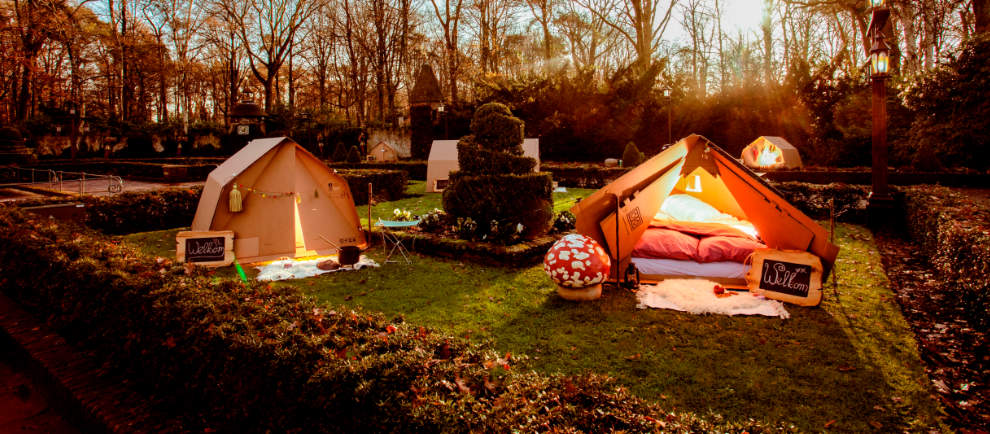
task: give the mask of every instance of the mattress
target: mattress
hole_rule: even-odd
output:
[[[643,275],[705,277],[710,278],[743,279],[750,266],[742,263],[728,261],[703,263],[685,260],[640,258],[632,257],[631,261]]]

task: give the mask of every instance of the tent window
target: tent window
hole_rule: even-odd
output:
[[[686,191],[691,192],[702,193],[702,187],[701,182],[700,175],[694,175],[693,184],[686,186]]]
[[[445,189],[449,183],[449,179],[436,179],[434,185],[435,190],[440,191],[441,191]]]

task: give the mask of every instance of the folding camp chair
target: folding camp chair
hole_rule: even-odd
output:
[[[393,229],[398,229],[411,227],[418,224],[420,220],[410,221],[384,221],[379,218],[376,224],[381,230],[383,245],[388,251],[384,263],[399,261],[389,259],[396,253],[400,254],[404,259],[407,264],[412,264],[408,254],[408,250],[404,246],[401,238],[390,231]]]

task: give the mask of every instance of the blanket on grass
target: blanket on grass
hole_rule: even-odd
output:
[[[359,261],[352,267],[344,267],[333,270],[323,270],[318,268],[317,264],[328,258],[322,258],[306,260],[294,260],[288,259],[275,261],[260,267],[256,267],[259,271],[259,275],[255,278],[259,281],[275,281],[291,279],[299,279],[337,271],[361,269],[367,267],[379,268],[379,264],[373,260],[361,254]]]
[[[678,310],[695,314],[756,315],[761,315],[786,319],[790,316],[781,302],[767,299],[749,292],[726,291],[718,295],[714,289],[717,283],[702,279],[667,279],[655,285],[642,285],[637,293],[638,308],[643,309],[648,307]]]

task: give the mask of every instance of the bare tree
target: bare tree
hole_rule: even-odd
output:
[[[265,109],[269,111],[273,109],[274,84],[280,70],[287,58],[293,41],[297,32],[314,11],[318,3],[314,0],[227,0],[219,2],[219,6],[225,13],[229,24],[233,27],[240,38],[248,58],[251,71],[255,77],[263,86]]]
[[[600,12],[599,14],[591,13],[572,2],[566,2],[562,13],[557,17],[555,24],[568,43],[572,61],[578,70],[598,70],[604,73],[604,68],[601,62],[603,55],[613,49],[616,44],[615,31],[612,27],[608,26],[602,16],[610,16],[614,13],[616,6],[616,0],[589,0],[588,4]]]
[[[553,19],[557,4],[556,0],[525,0],[533,16],[535,21],[539,23],[541,27],[543,38],[543,51],[544,60],[548,61],[553,58],[553,37],[551,31],[551,23]]]
[[[653,55],[657,52],[678,0],[630,0],[622,3],[615,16],[605,14],[600,10],[589,0],[574,0],[600,18],[626,40],[634,49],[636,56],[633,65],[637,70],[644,71],[651,65]]]
[[[471,4],[470,11],[475,23],[477,33],[476,37],[479,48],[479,61],[482,72],[498,72],[506,35],[515,17],[518,0],[474,0]]]
[[[463,0],[442,0],[443,4],[442,10],[439,4],[440,0],[430,0],[433,7],[434,15],[441,28],[441,35],[444,54],[444,76],[448,79],[447,87],[451,104],[455,103],[458,99],[457,83],[461,69],[461,54],[459,46],[459,34],[462,12]]]

